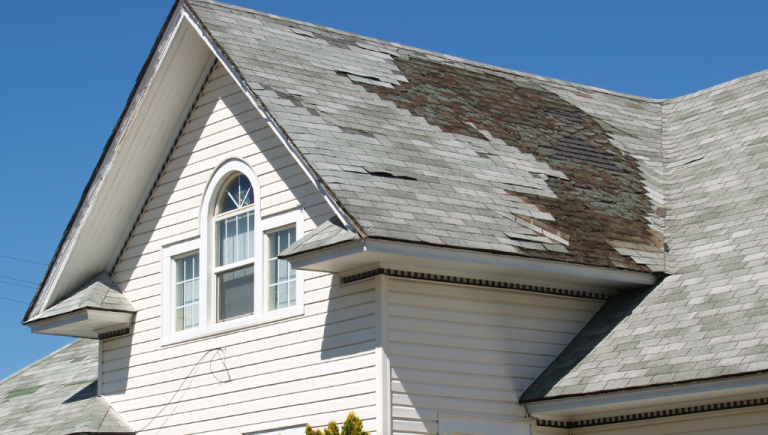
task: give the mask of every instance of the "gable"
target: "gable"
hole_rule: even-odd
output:
[[[176,145],[186,146],[187,142],[178,144],[192,107],[200,96],[201,88],[209,78],[217,55],[192,21],[183,5],[177,4],[171,12],[145,65],[122,115],[65,233],[43,281],[24,319],[27,322],[68,295],[89,278],[101,272],[114,273],[119,259],[129,247],[129,237],[138,231],[143,234],[139,221],[160,181],[157,177],[167,169],[174,170],[179,166],[167,168],[169,153]],[[211,128],[224,130],[241,121],[248,129],[256,123],[278,135],[272,140],[288,145],[273,120],[265,117],[263,110],[255,108],[253,96],[239,93],[238,107],[232,107],[234,117]],[[300,172],[312,181],[312,187],[303,186],[306,192],[321,189],[325,202],[348,224],[347,220],[294,148],[281,156],[279,177],[290,178]],[[264,200],[275,208],[267,213],[276,212],[287,205],[279,195]],[[243,90],[243,84],[230,79],[226,91]],[[209,121],[197,117],[188,130],[192,130]],[[220,74],[233,71],[228,67],[220,70]],[[299,162],[299,166],[288,168],[291,162]],[[199,158],[206,159],[207,155],[201,154]],[[183,208],[188,204],[174,205]],[[189,191],[174,196],[186,195]],[[211,133],[209,128],[203,134]],[[267,183],[275,181],[268,178]]]

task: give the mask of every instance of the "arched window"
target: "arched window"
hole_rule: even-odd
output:
[[[215,231],[215,253],[214,280],[216,288],[217,321],[223,321],[254,313],[255,276],[254,259],[254,250],[256,242],[254,201],[252,184],[244,174],[234,173],[219,195],[214,221]]]
[[[273,321],[303,314],[302,273],[292,269],[287,261],[278,259],[277,255],[303,235],[304,211],[300,208],[266,212],[261,209],[261,193],[253,167],[240,160],[229,160],[220,165],[209,181],[200,208],[199,237],[183,240],[163,247],[164,269],[164,342],[173,342],[213,332]]]

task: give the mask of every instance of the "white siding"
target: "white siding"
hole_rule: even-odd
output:
[[[393,433],[438,434],[438,413],[505,419],[524,416],[526,411],[518,402],[518,397],[556,356],[601,306],[603,302],[523,292],[390,278],[388,284],[388,352],[391,368],[392,414]]]
[[[364,418],[366,428],[375,430],[376,400],[375,341],[377,337],[373,280],[365,281],[341,288],[332,276],[305,272],[304,296],[305,312],[303,316],[173,345],[161,346],[162,246],[197,235],[200,206],[207,183],[219,163],[232,156],[251,164],[259,179],[262,217],[299,207],[305,210],[304,231],[310,231],[332,215],[332,210],[224,69],[219,66],[211,76],[167,167],[112,277],[139,311],[133,335],[104,341],[102,359],[103,392],[118,411],[136,430],[162,434],[233,433],[261,431],[303,424],[323,425],[332,419],[341,420],[352,409]],[[232,382],[218,382],[226,377],[221,361],[210,362],[211,354],[200,364],[207,350],[226,348],[226,366]]]

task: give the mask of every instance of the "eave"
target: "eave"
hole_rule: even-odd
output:
[[[585,395],[545,399],[524,403],[527,412],[543,425],[557,427],[579,427],[655,418],[752,406],[768,403],[768,373],[759,373],[709,379],[698,381]]]
[[[450,272],[464,276],[488,279],[495,277],[526,284],[543,285],[608,294],[624,289],[643,287],[656,284],[659,279],[653,274],[596,267],[506,255],[370,238],[364,238],[347,242],[309,252],[292,255],[287,258],[296,269],[342,274],[387,265],[393,265],[401,269],[425,272]]]
[[[135,316],[134,312],[89,308],[80,309],[49,318],[33,321],[27,323],[33,333],[84,338],[96,339],[127,334],[133,322]]]

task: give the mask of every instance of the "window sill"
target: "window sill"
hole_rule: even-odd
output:
[[[193,330],[173,334],[169,336],[164,336],[161,342],[161,347],[167,347],[211,338],[262,326],[292,318],[304,316],[304,305],[271,312],[259,316],[253,315],[215,324],[207,328],[199,327]]]

